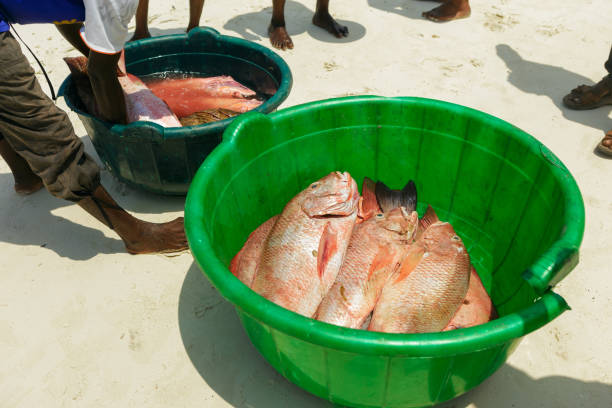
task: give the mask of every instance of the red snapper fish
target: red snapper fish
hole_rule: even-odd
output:
[[[264,244],[278,217],[274,216],[262,224],[254,231],[250,234],[241,250],[235,255],[230,264],[229,270],[247,286],[251,287]]]
[[[344,261],[334,284],[323,300],[317,311],[317,320],[350,328],[360,328],[373,310],[386,281],[399,264],[405,251],[412,240],[418,224],[418,214],[414,211],[409,214],[403,206],[384,213],[380,213],[355,226],[346,253]]]
[[[180,127],[182,126],[176,115],[170,109],[166,103],[152,92],[140,79],[133,75],[127,74],[126,76],[118,77],[126,98],[126,105],[129,122],[142,121],[147,121],[159,124],[164,127]]]
[[[199,112],[213,109],[220,108],[242,113],[259,107],[263,102],[256,99],[248,99],[256,96],[255,92],[239,83],[229,76],[216,76],[218,77],[201,78],[197,77],[187,78],[170,78],[147,81],[147,85],[153,92],[157,96],[165,101],[173,112],[180,118]]]
[[[475,326],[481,324],[485,323],[497,317],[497,313],[493,304],[475,268],[472,265],[470,273],[469,287],[466,296],[461,305],[449,323],[443,330],[444,331]],[[419,224],[419,230],[417,236],[423,233],[432,224],[440,221],[432,206],[428,206],[427,210]]]
[[[468,253],[461,240],[449,223],[437,221],[427,228],[418,241],[411,245],[397,272],[392,275],[385,285],[375,307],[368,330],[395,333],[425,333],[441,331],[449,322],[465,297],[468,289],[470,273],[470,262]]]
[[[313,316],[322,300],[334,282],[341,266],[353,227],[356,221],[359,192],[356,184],[348,172],[333,172],[311,185],[292,199],[285,207],[270,232],[264,245],[252,286],[254,291],[281,306],[307,317]]]
[[[176,116],[170,109],[165,102],[153,94],[149,88],[138,78],[129,74],[126,75],[122,72],[125,68],[122,58],[119,63],[118,74],[118,79],[124,93],[128,119],[129,123],[137,121],[148,121],[159,124],[164,127],[181,127],[181,124]],[[72,74],[75,85],[80,99],[89,113],[95,116],[100,116],[88,75],[87,68],[87,58],[83,56],[80,57],[64,58]]]
[[[471,269],[469,285],[467,294],[461,305],[449,323],[443,330],[444,331],[470,327],[485,323],[497,317],[497,313],[487,292],[476,270],[472,267]]]

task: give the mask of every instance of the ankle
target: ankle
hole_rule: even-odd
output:
[[[270,27],[273,28],[284,28],[285,26],[285,22],[284,18],[280,19],[276,19],[273,17],[270,22]]]

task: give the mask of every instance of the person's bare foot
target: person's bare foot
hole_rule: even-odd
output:
[[[179,252],[188,249],[188,245],[184,229],[184,219],[180,217],[172,221],[160,224],[144,222],[139,223],[134,234],[128,238],[123,238],[128,253],[135,254],[160,253],[166,253]]]
[[[17,193],[23,195],[29,195],[39,190],[43,187],[43,183],[40,177],[33,172],[30,166],[24,158],[17,154],[4,138],[0,137],[0,155],[8,165],[13,175],[14,181],[14,188]]]
[[[423,17],[436,22],[443,22],[470,17],[471,11],[468,0],[448,0],[441,5],[429,11],[421,13]]]
[[[45,187],[40,177],[31,172],[29,175],[16,177],[14,175],[15,181],[14,188],[17,193],[21,195],[29,195],[34,193]]]
[[[144,32],[135,32],[131,39],[128,42],[134,41],[147,38],[151,38],[152,37],[149,31],[147,30]]]
[[[103,186],[99,185],[90,195],[78,201],[78,205],[105,225],[115,231],[124,242],[127,252],[133,254],[166,253],[180,252],[189,248],[184,229],[184,221],[182,217],[176,219],[170,222],[160,224],[143,221],[132,216],[117,204]]]
[[[331,15],[327,12],[317,12],[313,17],[312,21],[314,25],[318,26],[326,30],[336,37],[338,38],[347,37],[349,33],[348,31],[348,27],[341,25],[335,21]]]
[[[273,46],[278,49],[284,50],[289,49],[293,49],[294,46],[292,41],[286,30],[286,28],[284,25],[280,26],[275,26],[274,24],[270,23],[268,30],[270,41]]]

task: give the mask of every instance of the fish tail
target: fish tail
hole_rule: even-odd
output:
[[[387,212],[399,207],[405,207],[408,212],[416,210],[417,198],[417,192],[416,185],[412,179],[400,190],[393,190],[380,181],[376,182],[375,192],[378,203],[383,212]]]

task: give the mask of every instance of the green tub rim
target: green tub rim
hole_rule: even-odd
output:
[[[546,147],[530,135],[505,121],[480,111],[444,101],[414,97],[402,97],[392,98],[373,96],[352,96],[308,103],[284,109],[266,116],[253,112],[249,113],[234,121],[224,134],[223,141],[203,163],[194,178],[187,196],[185,210],[185,229],[192,253],[204,273],[223,296],[243,312],[271,328],[311,343],[342,351],[370,355],[430,357],[444,357],[492,348],[529,333],[545,325],[569,308],[564,299],[550,289],[568,274],[578,262],[578,251],[584,232],[584,205],[580,191],[573,177],[559,159]],[[535,154],[541,154],[551,163],[553,172],[558,179],[566,201],[564,219],[566,227],[561,236],[524,272],[523,277],[541,297],[529,307],[479,326],[445,332],[421,334],[394,334],[373,332],[344,328],[310,319],[283,308],[265,299],[240,282],[216,256],[206,233],[201,228],[203,216],[202,207],[198,200],[201,195],[200,191],[207,183],[207,169],[218,165],[240,135],[240,128],[254,120],[267,120],[273,122],[279,118],[314,108],[319,109],[339,104],[394,103],[413,104],[427,103],[476,119],[491,121],[493,125],[510,131]]]
[[[193,29],[188,33],[153,37],[126,43],[125,49],[127,53],[132,49],[148,43],[153,43],[161,39],[191,42],[212,40],[221,41],[227,44],[242,47],[247,47],[268,57],[279,67],[282,79],[274,95],[252,111],[264,113],[270,112],[275,109],[287,98],[292,86],[293,81],[290,69],[286,62],[276,53],[265,46],[240,38],[221,34],[213,28],[207,27],[198,27]],[[62,96],[70,109],[80,115],[90,117],[103,124],[113,132],[120,135],[129,135],[133,129],[151,128],[152,132],[148,132],[149,135],[160,135],[162,140],[178,139],[195,136],[186,130],[198,130],[198,133],[211,133],[223,131],[235,118],[228,118],[223,120],[201,125],[180,127],[165,128],[155,123],[143,121],[139,121],[128,124],[114,124],[95,117],[77,108],[72,101],[65,97],[67,88],[71,83],[71,75],[68,75],[62,83],[58,91],[58,97]],[[147,137],[139,137],[139,140],[146,141]],[[262,66],[262,71],[267,71]]]

